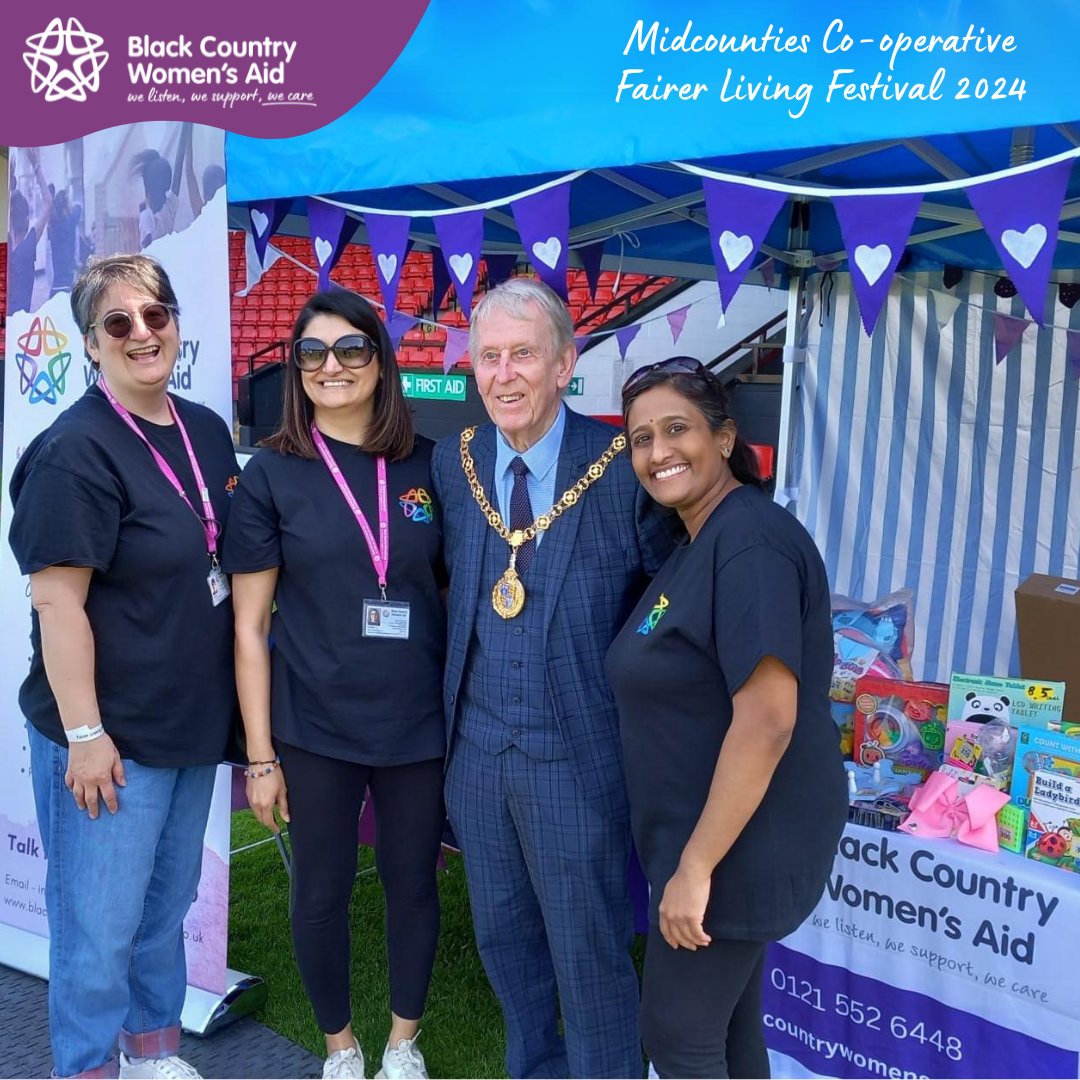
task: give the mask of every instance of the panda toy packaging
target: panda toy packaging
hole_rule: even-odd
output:
[[[888,760],[896,773],[912,774],[921,782],[942,764],[945,741],[945,723],[949,689],[944,684],[906,681],[866,676],[857,680],[854,699],[855,711],[854,761],[861,765],[872,766],[878,762]]]

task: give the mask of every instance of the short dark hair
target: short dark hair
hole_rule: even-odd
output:
[[[30,211],[28,202],[23,194],[15,188],[10,194],[9,201],[9,216],[10,228],[13,235],[21,236],[29,229]]]
[[[373,419],[363,448],[372,455],[384,456],[391,461],[401,461],[408,457],[416,443],[412,416],[403,392],[394,349],[386,328],[373,307],[361,296],[343,288],[314,293],[302,307],[295,321],[289,343],[284,376],[282,417],[279,428],[261,444],[282,453],[311,459],[318,456],[310,433],[314,408],[303,387],[301,371],[293,359],[293,347],[304,335],[311,320],[321,314],[339,316],[375,343],[381,375],[375,390]]]
[[[729,398],[726,388],[719,377],[703,366],[694,371],[672,370],[658,366],[635,381],[629,381],[623,392],[622,407],[624,426],[627,422],[631,404],[643,393],[659,385],[671,383],[676,391],[690,402],[705,418],[710,430],[716,431],[729,422],[735,427],[736,433],[729,464],[732,473],[739,482],[758,487],[763,486],[755,454],[748,444],[738,433],[737,424],[731,414]],[[671,359],[685,359],[692,362],[692,358],[675,357]]]

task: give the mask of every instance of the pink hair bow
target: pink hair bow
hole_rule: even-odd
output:
[[[956,779],[940,772],[933,772],[922,786],[913,791],[910,801],[911,812],[898,827],[913,835],[923,837],[954,837],[963,843],[990,851],[998,850],[996,814],[1009,800],[1009,795],[985,784],[977,784],[964,796]]]

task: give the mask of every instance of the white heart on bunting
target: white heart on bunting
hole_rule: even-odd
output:
[[[1018,264],[1026,270],[1030,267],[1046,242],[1047,232],[1045,226],[1040,223],[1034,223],[1023,232],[1011,229],[1005,230],[1001,236],[1001,242],[1006,251],[1015,259]]]
[[[471,254],[466,253],[464,254],[455,254],[450,256],[447,261],[449,266],[460,283],[464,284],[469,276],[473,266],[473,258]]]
[[[554,269],[558,263],[562,250],[562,245],[558,237],[552,236],[545,241],[532,243],[532,253],[536,258],[550,269]]]
[[[883,243],[873,247],[863,244],[858,245],[854,252],[854,260],[857,266],[863,274],[868,284],[872,286],[877,282],[888,267],[892,259],[892,252],[890,247]]]
[[[379,269],[384,280],[388,283],[392,280],[396,271],[398,263],[398,257],[394,254],[379,253],[377,258]]]
[[[251,220],[258,236],[264,235],[270,223],[269,217],[259,209],[253,208],[250,213]]]
[[[322,237],[317,237],[314,246],[316,256],[320,266],[324,266],[331,256],[333,251],[333,246],[329,241]]]
[[[718,240],[719,247],[728,268],[732,272],[752,254],[754,247],[752,238],[747,234],[737,235],[729,230],[723,230]]]

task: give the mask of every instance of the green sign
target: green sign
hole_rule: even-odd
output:
[[[570,381],[565,392],[566,396],[581,396],[584,392],[584,377],[573,377]]]
[[[412,372],[401,373],[402,388],[406,397],[425,399],[464,401],[466,397],[466,389],[467,385],[465,377],[458,375],[431,375]]]

